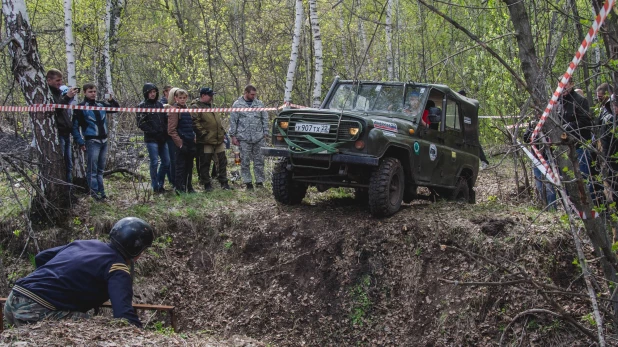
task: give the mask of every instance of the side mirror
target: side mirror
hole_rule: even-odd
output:
[[[442,121],[442,111],[440,108],[436,107],[430,107],[429,110],[428,117],[430,124],[436,124]]]

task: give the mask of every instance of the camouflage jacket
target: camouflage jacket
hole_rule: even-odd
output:
[[[251,143],[257,143],[269,134],[269,119],[267,111],[243,111],[241,112],[232,112],[230,116],[230,125],[229,136],[236,137],[239,141],[243,141]],[[263,108],[264,104],[259,100],[255,99],[250,106],[241,95],[239,99],[235,101],[232,107],[235,108]]]

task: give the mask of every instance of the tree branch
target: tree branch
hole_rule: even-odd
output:
[[[503,59],[491,48],[488,45],[458,23],[436,8],[428,4],[423,0],[416,0],[420,3],[450,23],[456,28],[461,31],[482,47],[501,63],[509,72],[518,83],[523,87],[524,87],[532,96],[533,92],[526,83],[510,66],[507,62]]]

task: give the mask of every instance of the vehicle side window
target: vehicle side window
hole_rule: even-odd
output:
[[[447,100],[447,104],[445,116],[445,128],[455,129],[460,130],[460,119],[459,105],[453,100]]]

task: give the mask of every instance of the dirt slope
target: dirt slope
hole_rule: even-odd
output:
[[[516,261],[532,274],[546,282],[578,289],[582,285],[573,261],[571,240],[560,228],[559,215],[545,214],[536,219],[538,212],[510,202],[514,189],[499,183],[498,177],[486,175],[480,182],[479,201],[493,201],[475,205],[419,202],[406,206],[392,218],[373,219],[366,208],[355,204],[352,198],[338,198],[308,203],[295,207],[279,207],[265,191],[238,208],[209,211],[205,218],[168,217],[156,226],[160,237],[151,252],[139,261],[137,271],[136,302],[176,305],[180,327],[189,346],[208,343],[195,336],[197,332],[213,334],[224,339],[239,335],[275,345],[294,346],[389,345],[393,346],[496,345],[505,327],[515,315],[525,309],[549,307],[535,296],[514,287],[484,287],[447,284],[440,279],[464,281],[500,281],[509,279],[493,265],[472,258],[457,249],[478,253],[492,259]],[[541,315],[516,324],[517,335],[508,334],[516,342],[520,337],[529,344],[574,346],[587,341],[562,322]],[[564,302],[575,314],[589,308],[572,298]],[[107,336],[105,323],[94,327],[90,321],[84,329],[97,329]],[[141,316],[143,321],[166,321],[166,317]],[[4,333],[1,341],[11,341],[16,334]],[[132,340],[121,339],[122,344],[133,345]],[[65,329],[67,335],[73,334],[74,329]],[[247,345],[242,341],[231,345]]]

